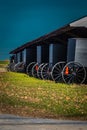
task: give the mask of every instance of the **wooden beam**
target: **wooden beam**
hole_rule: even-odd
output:
[[[57,37],[53,37],[52,39],[51,37],[52,41],[54,41],[59,42],[65,44],[67,44],[67,41]]]
[[[78,36],[78,38],[82,37],[74,33],[69,32],[65,33],[72,37],[77,38]]]

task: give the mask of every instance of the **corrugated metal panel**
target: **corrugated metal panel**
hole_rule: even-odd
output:
[[[20,61],[20,53],[21,52],[17,53],[17,57],[19,63]]]
[[[79,63],[83,64],[83,66],[87,67],[87,39],[81,38],[80,39],[76,39],[76,44],[75,57],[75,61],[79,62]]]
[[[42,49],[41,46],[37,46],[37,62],[40,63],[41,63],[41,53]]]
[[[68,51],[67,56],[67,62],[73,61],[81,63],[84,67],[87,67],[87,38],[76,38],[74,39],[69,39],[68,45],[68,49],[67,53]]]
[[[24,49],[23,54],[23,62],[26,63],[26,49]]]
[[[49,47],[49,63],[52,64],[53,64],[53,44],[50,44]]]

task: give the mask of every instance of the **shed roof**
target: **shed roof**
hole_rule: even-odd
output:
[[[66,44],[69,37],[70,38],[87,38],[87,16],[83,18],[82,18],[67,25],[52,32],[46,35],[40,37],[30,42],[28,42],[25,44],[17,48],[10,52],[10,54],[14,54],[19,52],[25,49],[26,48],[33,46],[35,46],[43,44],[58,43]]]

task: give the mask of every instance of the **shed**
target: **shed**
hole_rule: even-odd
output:
[[[22,61],[26,62],[26,64],[28,64],[33,61],[38,62],[47,62],[51,63],[52,62],[54,64],[59,61],[63,60],[64,61],[68,61],[66,62],[73,60],[74,58],[75,57],[75,60],[80,61],[80,62],[82,61],[79,58],[81,54],[83,60],[83,57],[86,58],[87,58],[87,52],[87,46],[86,47],[87,39],[87,16],[83,17],[78,20],[74,21],[69,24],[50,33],[40,37],[30,42],[28,42],[21,46],[11,51],[10,54],[15,55],[16,59],[17,62]],[[78,42],[76,49],[76,55],[77,56],[72,56],[73,54],[71,53],[75,53],[75,43],[76,43]],[[83,45],[83,48],[84,46],[83,52],[82,50],[80,54],[77,50],[79,49],[80,51]],[[84,57],[83,54],[81,53],[85,53]],[[80,46],[80,47],[77,46],[81,45]],[[85,52],[84,52],[84,48],[85,50]],[[82,60],[83,63],[84,61]],[[85,64],[86,65],[87,63],[85,63]],[[73,49],[72,47],[73,45]]]

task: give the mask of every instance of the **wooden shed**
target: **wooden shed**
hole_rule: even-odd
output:
[[[57,62],[59,62],[63,61],[67,63],[68,62],[74,61],[75,62],[80,62],[86,69],[87,67],[87,16],[83,17],[78,20],[74,21],[67,25],[52,32],[34,40],[30,42],[28,42],[21,46],[17,48],[10,52],[11,55],[15,55],[15,59],[16,63],[19,62],[25,62],[26,66],[30,63],[33,62],[38,62],[39,64],[44,63],[48,63],[50,66],[50,63],[53,67]]]
[[[66,48],[68,42],[70,38],[87,38],[87,17],[83,17],[85,18],[82,18],[71,23],[63,27],[58,29],[55,31],[53,31],[53,32],[43,36],[39,38],[25,44],[17,48],[10,52],[10,54],[14,54],[18,55],[16,56],[18,60],[19,61],[23,61],[25,56],[26,57],[28,56],[28,52],[30,56],[31,54],[30,58],[32,56],[32,60],[33,60],[33,56],[34,57],[34,61],[36,61],[36,57],[35,59],[34,55],[36,55],[37,50],[37,46],[41,46],[41,47],[46,49],[49,47],[47,45],[50,44],[48,45],[52,44],[51,45],[49,48],[50,48],[52,52],[52,49],[52,48],[55,48],[55,49],[53,49],[55,51],[56,51],[56,49],[55,45],[56,47],[56,43],[58,47],[58,45],[61,46],[57,48],[64,48],[65,51],[65,47],[67,50],[67,46]],[[29,59],[29,58],[26,58],[26,62]],[[25,50],[26,52],[23,54],[22,54]],[[44,56],[42,55],[43,58],[41,59],[44,59]],[[46,48],[45,45],[46,43],[46,47],[47,46]],[[60,55],[60,52],[59,53]],[[31,60],[30,61],[31,63]]]

